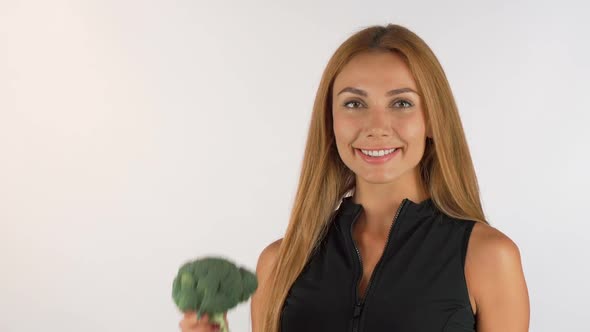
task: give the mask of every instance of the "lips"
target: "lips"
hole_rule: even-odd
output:
[[[386,150],[395,149],[399,149],[399,147],[381,147],[379,148],[356,148],[354,149],[363,150],[376,151],[383,150],[388,151]]]
[[[363,153],[361,150],[369,151],[374,152],[382,150],[384,151],[388,151],[392,149],[395,149],[394,153],[395,152],[396,152],[402,148],[400,147],[380,148],[374,149],[370,149],[358,148],[353,147],[354,151],[359,153]]]
[[[386,162],[394,158],[400,153],[400,149],[399,148],[394,151],[388,154],[381,156],[373,157],[365,154],[360,151],[360,149],[355,149],[356,151],[355,152],[361,159],[370,164],[381,164]]]

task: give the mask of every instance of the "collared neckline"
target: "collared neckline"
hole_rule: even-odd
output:
[[[431,197],[429,197],[424,200],[420,202],[415,202],[407,197],[402,200],[402,208],[399,214],[409,215],[418,217],[422,217],[434,215],[438,210],[435,205]],[[364,208],[361,204],[356,203],[352,200],[353,196],[352,195],[343,198],[339,209],[340,209],[343,214],[349,215],[353,215],[357,213]]]

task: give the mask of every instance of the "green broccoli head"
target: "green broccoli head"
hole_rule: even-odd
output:
[[[219,323],[223,331],[227,331],[223,317],[224,313],[250,298],[258,286],[256,275],[244,268],[238,267],[229,260],[219,257],[205,257],[187,262],[181,266],[173,282],[172,296],[178,308],[182,311],[197,311],[199,317],[205,313],[209,314],[211,321]]]

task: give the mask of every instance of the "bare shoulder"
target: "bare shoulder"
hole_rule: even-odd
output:
[[[494,227],[477,221],[473,228],[469,242],[467,255],[469,256],[471,265],[479,272],[489,272],[496,271],[500,268],[510,268],[521,267],[520,256],[520,249],[514,241],[502,232]]]
[[[513,259],[519,256],[519,249],[516,243],[501,231],[492,226],[480,222],[476,222],[472,231],[469,243],[469,252],[472,256],[477,255],[478,260],[482,259],[486,260],[509,259]],[[494,262],[488,261],[486,263],[492,263]]]
[[[261,305],[261,292],[264,292],[263,287],[271,271],[278,254],[282,240],[282,238],[267,245],[262,251],[259,256],[256,268],[256,274],[258,282],[258,287],[252,296],[251,301],[251,311],[252,331],[257,331],[260,325]]]
[[[527,288],[522,267],[520,249],[514,241],[501,231],[487,224],[477,222],[474,226],[469,241],[465,264],[465,271],[470,293],[475,298],[478,331],[528,331],[529,313],[529,301]]]
[[[264,248],[260,254],[259,257],[256,268],[257,274],[261,272],[263,273],[267,271],[271,266],[274,262],[278,254],[279,250],[282,240],[282,238],[271,243]]]

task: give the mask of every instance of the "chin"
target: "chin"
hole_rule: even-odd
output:
[[[374,174],[378,172],[374,172],[373,174],[363,175],[357,173],[356,175],[360,178],[365,182],[373,184],[385,184],[393,182],[399,179],[400,178],[400,174],[384,174],[382,173],[378,174]]]

